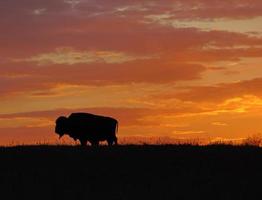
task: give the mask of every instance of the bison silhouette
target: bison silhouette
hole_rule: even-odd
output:
[[[60,116],[56,121],[55,131],[59,136],[59,138],[63,137],[66,133],[68,135],[76,141],[79,140],[82,146],[87,145],[87,142],[90,142],[92,146],[98,146],[100,141],[107,141],[108,145],[110,146],[114,144],[117,145],[117,140],[116,133],[118,129],[118,122],[116,119],[109,117],[96,115],[88,113],[73,113],[68,117]]]

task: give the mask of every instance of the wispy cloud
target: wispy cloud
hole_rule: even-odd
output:
[[[227,124],[223,122],[213,122],[212,125],[217,126],[227,126]]]
[[[100,63],[117,64],[128,62],[136,60],[141,60],[154,58],[154,56],[150,56],[130,55],[128,54],[123,52],[109,51],[79,51],[75,50],[72,48],[58,48],[53,52],[40,54],[29,58],[21,59],[13,59],[14,61],[19,62],[34,62],[38,64],[38,65],[61,64],[71,65],[78,64]]]
[[[38,9],[34,9],[33,12],[34,15],[41,15],[45,13],[46,11],[46,9],[44,8],[40,8]]]
[[[64,0],[65,3],[69,4],[72,8],[73,9],[80,3],[82,2],[79,0]]]
[[[154,23],[165,26],[169,26],[175,28],[197,28],[203,31],[210,31],[214,30],[221,31],[227,31],[247,34],[252,35],[256,34],[261,36],[262,35],[262,31],[260,31],[256,28],[260,25],[262,18],[261,16],[259,16],[254,18],[240,19],[242,18],[230,19],[219,18],[211,19],[204,19],[206,18],[200,19],[180,19],[176,17],[176,15],[169,12],[166,13],[149,15],[145,16],[144,24],[145,23]]]

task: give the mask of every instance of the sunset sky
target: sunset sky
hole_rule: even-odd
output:
[[[7,0],[0,3],[0,145],[17,144],[26,144],[40,142],[57,142],[57,136],[54,132],[54,122],[57,117],[79,111],[111,116],[117,118],[120,124],[118,137],[164,137],[185,139],[196,138],[206,138],[212,140],[226,139],[238,140],[257,133],[262,133],[262,0],[256,0],[96,0]]]

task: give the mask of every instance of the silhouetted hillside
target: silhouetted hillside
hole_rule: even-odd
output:
[[[261,186],[262,174],[262,149],[254,147],[238,147],[221,145],[213,146],[192,146],[188,145],[172,146],[124,146],[91,148],[93,147],[53,146],[26,146],[6,148],[0,148],[0,171],[1,197],[5,196],[9,199],[61,199],[65,200],[84,199],[114,199],[118,200],[151,199],[231,199],[260,199],[262,194]]]

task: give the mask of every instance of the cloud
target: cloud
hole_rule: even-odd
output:
[[[67,67],[63,64],[57,65],[36,66],[32,63],[25,62],[10,64],[10,68],[0,68],[1,72],[6,75],[0,79],[0,90],[2,95],[11,93],[20,92],[24,93],[37,90],[42,90],[55,88],[58,84],[77,85],[99,86],[128,84],[137,83],[165,83],[176,82],[182,80],[191,80],[200,78],[201,74],[205,69],[205,67],[199,64],[171,63],[166,63],[159,59],[144,60],[137,60],[124,63],[108,63],[82,64],[72,65],[71,67]],[[17,78],[5,76],[11,73],[16,74],[29,74],[26,76],[15,76]]]
[[[19,59],[15,59],[12,61],[19,62],[34,62],[38,64],[39,65],[62,64],[69,65],[80,64],[99,63],[118,64],[132,61],[137,60],[150,59],[154,57],[152,56],[141,56],[129,55],[125,53],[121,52],[107,51],[78,51],[71,48],[58,48],[54,51],[56,52],[45,53],[30,57],[30,58]]]
[[[148,123],[147,121],[143,121],[142,118],[148,115],[154,114],[158,112],[157,110],[145,108],[129,108],[121,107],[117,108],[103,107],[98,107],[94,108],[90,107],[90,108],[65,109],[60,109],[40,111],[35,111],[22,113],[0,114],[0,127],[4,128],[21,126],[28,127],[36,127],[37,122],[42,122],[38,124],[49,126],[51,125],[53,126],[56,119],[60,116],[67,116],[74,112],[84,112],[93,113],[101,115],[110,116],[117,118],[121,124],[121,126],[140,126],[152,125],[152,122]]]
[[[195,18],[197,19],[181,19],[177,18],[175,14],[173,16],[169,13],[163,13],[165,14],[151,15],[145,16],[145,23],[156,23],[160,25],[173,27],[176,28],[183,28],[194,27],[199,29],[203,31],[210,31],[214,30],[221,31],[227,31],[231,32],[244,33],[252,36],[255,32],[256,33],[261,35],[262,33],[261,31],[257,29],[257,27],[260,23],[262,18],[261,16],[255,18],[239,19],[230,19],[220,18],[211,20],[203,19]],[[234,26],[231,25],[234,24]]]
[[[201,135],[203,138],[203,135],[208,134],[204,131],[199,131],[189,130],[185,130],[183,131],[173,131],[172,134],[176,136],[181,136],[190,135],[192,138],[192,135],[196,135],[194,136],[199,138]]]
[[[187,2],[177,1],[169,1],[165,0],[165,6],[159,1],[148,3],[137,1],[110,2],[100,1],[96,2],[92,1],[83,1],[76,6],[78,12],[73,12],[69,5],[61,1],[42,1],[28,1],[23,0],[19,1],[12,0],[1,2],[3,10],[1,10],[0,15],[2,32],[0,38],[6,48],[0,48],[1,55],[16,56],[26,56],[39,55],[45,52],[50,52],[54,49],[63,46],[76,47],[76,49],[87,49],[87,51],[102,50],[108,51],[123,52],[133,55],[137,55],[152,53],[159,53],[159,51],[175,51],[182,50],[198,46],[214,40],[217,41],[216,34],[202,33],[193,28],[177,27],[176,28],[159,26],[159,24],[146,24],[142,23],[146,16],[162,15],[173,16],[172,12],[165,12],[165,10],[175,9],[180,4],[181,12],[191,14],[190,10],[184,9],[184,7],[193,8],[205,7],[203,13],[207,15],[214,12],[207,12],[217,4],[222,9],[218,12],[222,15],[227,13],[222,10],[227,7],[234,10],[236,6],[228,3],[213,1],[203,1],[196,3],[192,1]],[[116,13],[91,17],[90,15],[101,12],[111,12],[118,8],[125,8],[128,10],[138,5],[144,9],[149,9],[145,12],[137,11],[139,13],[126,13],[124,17]],[[219,25],[222,27],[229,28],[220,33],[217,33],[219,41],[217,43],[225,41],[231,45],[231,41],[235,38],[239,39],[238,35],[230,35],[225,32],[237,26],[229,22],[230,26]],[[42,16],[33,17],[28,11],[38,10],[43,8],[47,9]],[[245,7],[251,10],[250,14],[253,14],[252,9],[259,8],[260,2],[254,1],[252,5]],[[243,37],[242,41],[247,43],[253,38]],[[252,22],[247,24],[255,28],[259,26]],[[13,11],[16,15],[10,15]],[[13,49],[20,49],[17,52]],[[213,31],[217,29],[214,26]],[[29,43],[36,45],[28,45]],[[237,20],[240,17],[236,16]],[[198,17],[193,18],[198,20]],[[192,22],[193,26],[196,23]],[[225,34],[225,39],[222,38]]]
[[[3,128],[25,128],[42,127],[48,127],[51,125],[53,125],[53,122],[47,119],[43,118],[25,117],[9,117],[11,118],[3,117],[5,118],[0,118],[0,127]]]
[[[212,125],[217,126],[227,126],[227,124],[223,122],[213,122]]]
[[[140,4],[133,4],[135,5],[130,5],[122,6],[115,8],[116,11],[122,13],[122,12],[125,13],[131,11],[138,12],[136,11],[144,12],[149,10],[148,8]]]
[[[214,107],[206,103],[202,109],[197,108],[197,104],[191,104],[191,108],[182,108],[176,105],[170,106],[165,108],[161,107],[143,108],[130,108],[120,107],[116,108],[110,107],[96,107],[69,109],[60,109],[20,113],[0,114],[0,121],[9,123],[3,123],[4,127],[0,127],[0,129],[9,132],[13,132],[6,139],[7,141],[11,141],[12,135],[20,134],[20,136],[14,136],[15,139],[19,138],[22,141],[32,141],[37,138],[43,140],[43,138],[50,138],[53,142],[55,137],[54,130],[54,123],[57,117],[62,115],[67,116],[73,112],[86,112],[115,117],[120,121],[119,137],[130,136],[136,136],[138,135],[159,137],[168,136],[178,138],[214,138],[216,137],[231,138],[241,135],[241,137],[256,130],[257,126],[254,124],[258,121],[254,120],[260,117],[255,114],[262,111],[256,108],[256,112],[239,112],[236,114],[235,109],[248,105],[244,101],[250,102],[250,98],[245,100],[239,98],[228,100]],[[20,123],[24,126],[19,126],[19,132],[16,125]]]
[[[189,118],[187,117],[208,116],[212,117],[229,114],[236,115],[246,114],[250,113],[254,113],[258,114],[257,111],[261,110],[262,106],[262,95],[260,86],[261,84],[261,78],[252,80],[237,82],[235,83],[219,84],[215,86],[184,87],[183,86],[184,90],[177,91],[172,93],[170,89],[167,93],[163,93],[155,94],[147,99],[148,102],[157,102],[160,104],[166,102],[166,105],[168,105],[172,102],[180,102],[180,104],[176,103],[177,104],[173,103],[173,106],[180,106],[188,106],[188,113],[186,107],[184,109],[185,112],[175,113],[176,117],[182,117]],[[222,121],[224,119],[219,119],[218,122]],[[210,124],[214,125],[214,120]],[[225,118],[229,118],[226,115]]]
[[[175,95],[176,98],[189,101],[200,102],[219,102],[223,101],[237,97],[241,97],[249,95],[252,95],[257,97],[262,98],[262,78],[259,78],[250,80],[242,81],[241,81],[234,83],[219,84],[215,86],[210,86],[192,87],[187,89],[190,89],[186,92],[181,93]]]
[[[213,0],[209,1],[205,0],[199,0],[195,1],[191,0],[187,1],[176,0],[176,1],[169,0],[165,0],[163,5],[163,1],[155,1],[155,8],[152,9],[156,12],[151,12],[157,15],[167,13],[172,15],[172,18],[181,19],[208,19],[227,18],[231,19],[246,18],[261,16],[261,12],[262,6],[261,1],[257,0],[251,2],[247,2],[243,0],[237,1],[238,0],[228,1],[219,1]],[[158,12],[156,11],[158,7]]]
[[[121,127],[136,127],[159,126],[164,127],[169,129],[176,128],[185,128],[188,126],[187,123],[174,123],[173,118],[175,116],[179,116],[183,114],[195,113],[195,114],[203,112],[202,110],[184,105],[184,108],[176,107],[177,106],[169,107],[105,107],[90,107],[68,108],[61,108],[50,110],[39,110],[28,112],[14,113],[4,114],[0,114],[0,122],[0,126],[7,127],[15,127],[24,125],[24,127],[36,127],[38,121],[40,125],[53,126],[56,119],[60,116],[68,116],[74,112],[83,112],[92,113],[104,116],[111,116],[119,120]],[[7,124],[5,124],[6,121],[10,122]]]
[[[44,8],[40,8],[38,9],[34,9],[33,12],[34,15],[41,15],[45,13],[46,11],[46,9]]]
[[[68,4],[74,9],[77,5],[81,3],[81,1],[79,0],[64,0],[64,2]]]

